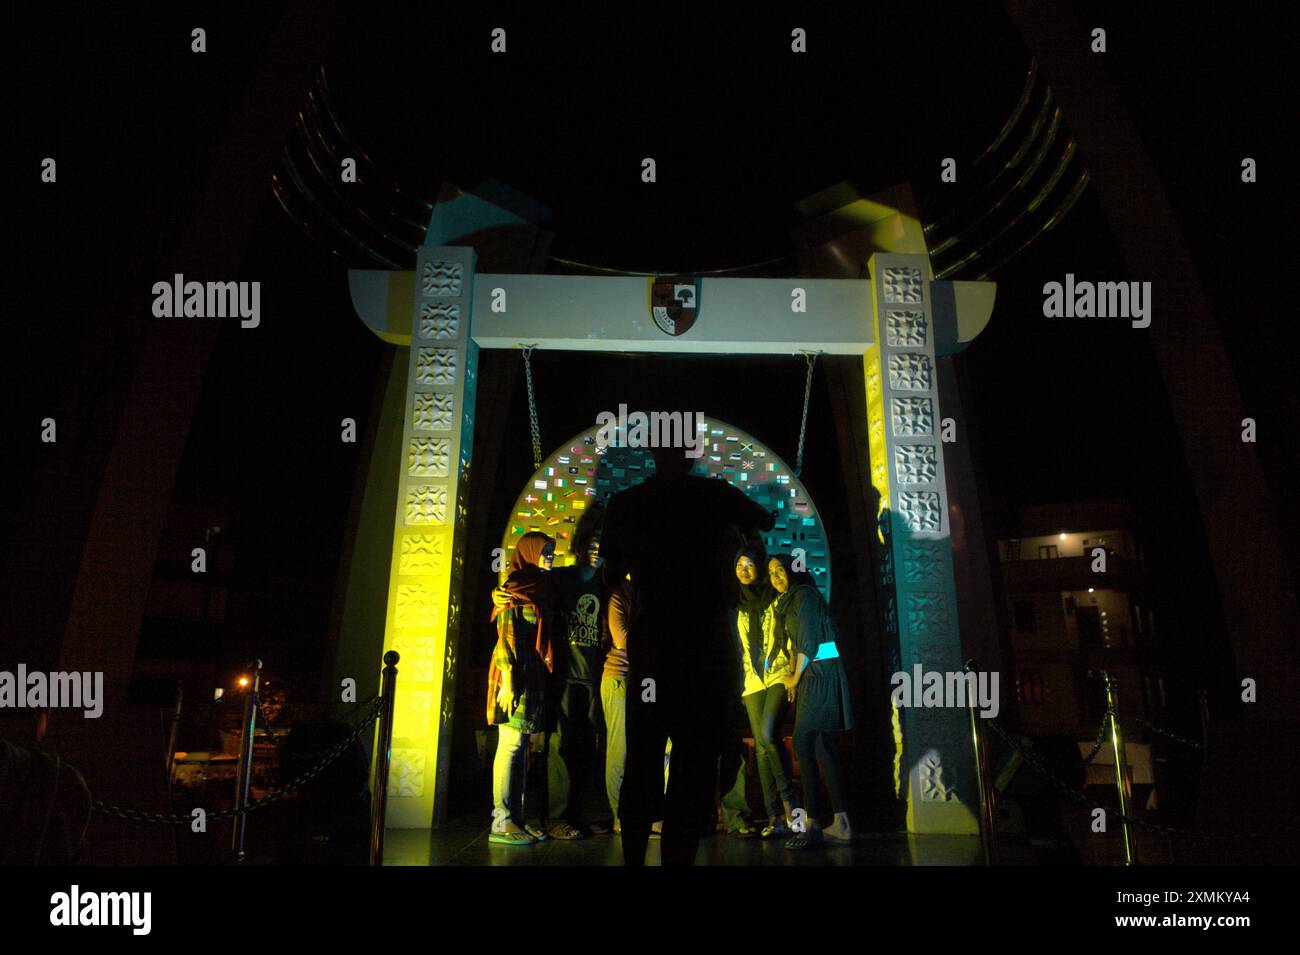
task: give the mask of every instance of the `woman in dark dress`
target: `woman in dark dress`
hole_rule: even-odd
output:
[[[793,672],[783,679],[790,700],[797,702],[793,743],[800,766],[807,829],[786,842],[787,849],[804,849],[830,843],[848,843],[852,837],[848,816],[844,774],[833,734],[853,728],[853,719],[847,676],[839,656],[830,610],[808,573],[793,570],[793,559],[785,555],[774,555],[768,565],[770,581],[779,594],[775,606],[777,640],[788,641],[788,652],[795,660]],[[819,765],[829,794],[835,822],[824,830],[821,826],[818,769]]]

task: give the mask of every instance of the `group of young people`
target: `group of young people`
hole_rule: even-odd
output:
[[[697,614],[699,647],[688,632],[673,647],[675,660],[653,645],[657,615],[646,599],[664,601],[662,587],[639,586],[638,571],[622,558],[613,567],[602,557],[605,509],[592,507],[574,529],[572,565],[552,571],[556,541],[539,531],[525,534],[517,542],[505,582],[493,591],[493,615],[498,635],[489,670],[487,719],[500,733],[494,764],[492,844],[529,846],[549,838],[574,839],[622,828],[621,804],[636,802],[636,817],[655,820],[649,834],[658,834],[664,824],[661,808],[625,791],[629,712],[652,712],[662,682],[665,706],[685,715],[657,736],[635,731],[647,741],[640,754],[676,749],[682,752],[680,773],[703,777],[700,758],[688,760],[682,746],[704,736],[716,743],[706,754],[708,805],[695,836],[716,826],[715,783],[720,782],[728,831],[740,837],[784,838],[786,849],[803,849],[851,841],[845,778],[834,735],[853,727],[851,700],[830,611],[813,578],[788,555],[764,555],[756,534],[737,533],[743,543],[725,574],[729,585],[719,614]],[[745,801],[745,767],[738,732],[721,725],[738,697],[748,718],[767,821],[761,829],[751,821]],[[530,826],[523,815],[528,749],[534,734],[546,734],[548,826]],[[730,654],[712,654],[724,662],[721,681],[694,683],[680,671],[709,669],[708,643],[725,617]],[[604,793],[611,811],[612,826],[588,818],[603,736]],[[793,745],[803,779],[799,793],[782,731],[790,705],[795,707]],[[828,791],[833,822],[823,828],[818,768]],[[665,762],[668,789],[679,759],[672,754]],[[699,699],[700,687],[709,695],[726,699]],[[655,578],[649,567],[640,576]]]

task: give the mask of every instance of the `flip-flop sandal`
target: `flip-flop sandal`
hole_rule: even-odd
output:
[[[783,845],[785,850],[804,850],[822,848],[825,844],[819,830],[814,830],[807,833],[796,834]]]
[[[761,839],[768,839],[791,835],[792,831],[789,826],[783,825],[770,825],[763,828],[760,834]]]
[[[489,835],[489,842],[492,844],[512,846],[524,846],[536,844],[537,840],[529,833],[525,831],[509,832],[500,833],[494,832]]]
[[[533,826],[525,825],[523,828],[538,843],[546,841],[549,837],[545,831]]]
[[[559,823],[550,829],[549,834],[553,837],[560,840],[579,840],[585,838],[585,834],[581,830],[569,823]]]

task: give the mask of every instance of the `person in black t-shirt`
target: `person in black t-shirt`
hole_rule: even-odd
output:
[[[609,831],[604,822],[589,822],[586,812],[599,812],[600,799],[597,784],[598,755],[604,728],[600,700],[600,682],[607,643],[606,594],[600,574],[600,540],[603,509],[596,505],[586,511],[575,528],[572,546],[573,564],[550,573],[559,628],[556,641],[557,661],[546,692],[547,815],[551,837],[568,840],[585,838],[591,831]]]

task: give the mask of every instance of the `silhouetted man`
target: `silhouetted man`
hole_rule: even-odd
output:
[[[665,865],[693,865],[701,819],[711,814],[721,745],[741,692],[739,645],[731,630],[731,562],[746,532],[772,529],[774,517],[724,480],[688,476],[691,462],[679,448],[654,450],[656,469],[651,479],[610,499],[603,541],[606,580],[612,586],[631,573],[635,604],[628,634],[627,763],[619,804],[625,864],[643,865],[652,820],[663,818],[662,860]],[[663,758],[666,740],[671,737],[673,746],[666,804],[663,811]]]

